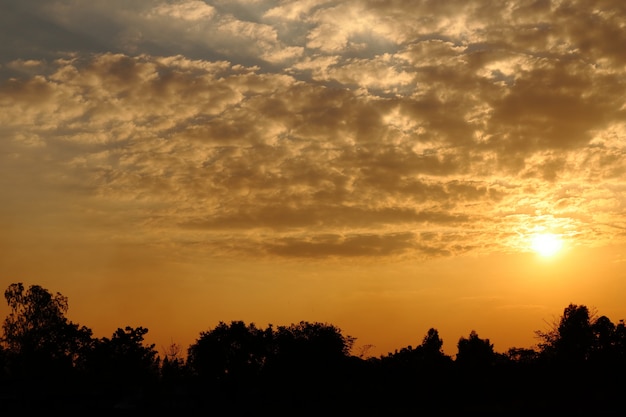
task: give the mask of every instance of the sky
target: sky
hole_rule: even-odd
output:
[[[221,321],[243,320],[261,327],[309,321],[330,323],[357,339],[354,351],[376,356],[421,343],[429,328],[438,329],[445,353],[455,354],[457,341],[475,331],[499,352],[536,345],[535,330],[547,330],[570,303],[585,305],[616,323],[626,317],[626,3],[617,1],[479,1],[181,0],[93,0],[3,0],[0,11],[0,287],[16,282],[39,285],[69,297],[68,317],[104,337],[127,325],[148,327],[147,339],[161,350],[173,342],[185,348]],[[560,239],[563,248],[551,257],[533,251],[533,238],[547,232]],[[0,315],[9,313],[3,302]]]

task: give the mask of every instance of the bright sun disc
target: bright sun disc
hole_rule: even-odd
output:
[[[562,247],[563,243],[560,237],[556,235],[547,233],[548,234],[543,234],[535,235],[532,239],[531,246],[533,250],[537,253],[542,256],[547,257],[551,256],[557,253]]]

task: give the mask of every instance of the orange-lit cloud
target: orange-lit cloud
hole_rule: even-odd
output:
[[[584,13],[582,3],[518,2],[497,5],[480,3],[291,1],[207,2],[193,1],[116,3],[117,7],[57,1],[28,10],[14,2],[7,9],[30,24],[45,18],[59,42],[53,50],[36,50],[40,29],[22,34],[23,57],[2,62],[3,81],[0,88],[2,192],[12,197],[2,210],[7,217],[28,219],[23,209],[27,198],[53,218],[71,212],[97,229],[104,228],[124,241],[141,235],[148,242],[201,242],[215,249],[267,256],[439,256],[471,251],[506,251],[516,247],[516,234],[546,223],[588,244],[624,238],[624,100],[623,7],[610,3]],[[62,43],[66,36],[88,34],[90,41]],[[129,231],[125,226],[131,219],[139,230]],[[39,217],[34,207],[28,215]]]
[[[329,320],[382,352],[419,342],[430,326],[441,330],[447,352],[454,353],[454,339],[475,329],[502,349],[532,342],[533,331],[570,302],[594,304],[614,321],[623,318],[623,249],[626,244],[626,102],[625,5],[615,1],[486,1],[188,0],[137,1],[4,0],[0,14],[0,283],[32,282],[69,296],[76,319],[108,337],[111,326],[142,325],[160,333],[159,347],[173,338],[184,345],[213,322],[235,319],[280,324],[305,320]],[[530,253],[532,235],[551,232],[563,239],[563,253],[539,261]]]

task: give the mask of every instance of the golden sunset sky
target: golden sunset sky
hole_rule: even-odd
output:
[[[445,353],[455,354],[457,341],[474,330],[498,351],[535,345],[534,330],[546,330],[569,303],[586,305],[617,323],[626,313],[626,1],[495,1],[155,0],[4,0],[0,6],[0,280],[2,291],[11,283],[37,284],[69,297],[69,318],[108,338],[117,327],[144,326],[150,330],[146,338],[160,349],[174,341],[185,349],[204,331],[222,321],[241,320],[259,325],[286,325],[303,320],[333,323],[376,356],[410,345],[417,346],[432,326],[440,332]],[[561,239],[562,249],[552,257],[534,253],[533,238],[547,232]],[[3,301],[0,316],[9,313]]]

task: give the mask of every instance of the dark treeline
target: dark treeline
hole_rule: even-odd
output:
[[[200,334],[184,355],[180,347],[174,344],[161,353],[143,339],[149,329],[128,327],[118,329],[109,337],[95,338],[90,329],[67,320],[68,299],[34,284],[28,289],[18,282],[9,286],[4,295],[11,311],[3,322],[0,349],[0,413],[39,412],[90,415],[140,415],[144,414],[207,415],[217,414],[236,415],[422,415],[454,413],[473,415],[625,415],[626,328],[623,321],[615,325],[608,317],[595,315],[584,305],[569,304],[549,331],[537,332],[537,348],[511,348],[505,353],[495,352],[492,344],[473,331],[458,340],[455,358],[443,353],[443,343],[436,329],[431,328],[416,347],[408,346],[377,358],[352,353],[355,339],[331,324],[302,322],[285,326],[261,328],[240,321],[224,322]]]

